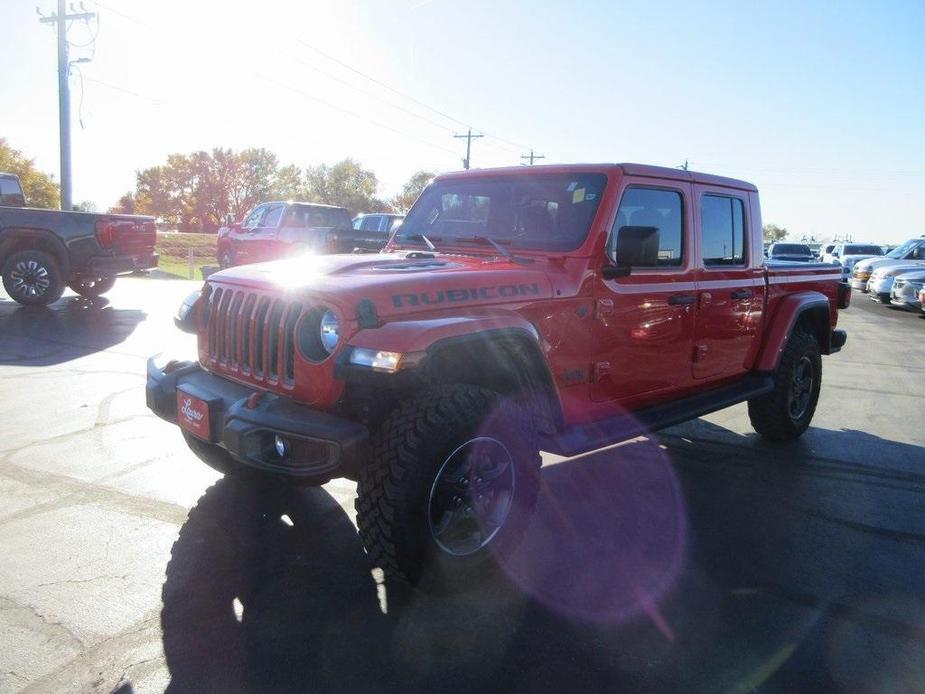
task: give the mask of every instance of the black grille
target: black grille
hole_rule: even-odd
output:
[[[211,293],[208,317],[208,330],[210,368],[215,371],[236,374],[259,383],[293,385],[294,377],[296,340],[295,329],[303,309],[303,304],[262,296],[252,291],[217,288]]]

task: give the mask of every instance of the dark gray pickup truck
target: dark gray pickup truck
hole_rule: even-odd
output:
[[[66,286],[85,297],[98,297],[113,287],[117,275],[157,267],[157,256],[155,252],[156,231],[153,217],[102,214],[27,208],[18,176],[0,172],[0,271],[5,291],[17,302],[24,305],[46,305],[60,298]]]
[[[385,246],[390,235],[388,230],[353,229],[350,212],[344,208],[321,204],[320,203],[290,202],[263,202],[247,214],[242,222],[229,223],[218,231],[217,260],[221,268],[279,259],[309,251],[318,254],[364,252],[377,252]]]

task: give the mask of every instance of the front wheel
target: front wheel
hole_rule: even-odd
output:
[[[435,588],[456,587],[483,576],[496,561],[513,550],[527,525],[538,495],[540,458],[531,421],[516,408],[491,391],[470,384],[434,387],[416,399],[402,403],[383,425],[375,438],[373,458],[360,474],[356,506],[359,531],[372,561],[392,577],[399,577],[411,583]]]
[[[74,292],[86,298],[96,298],[111,290],[114,286],[116,281],[116,276],[97,278],[82,278],[68,285]]]
[[[754,429],[767,440],[784,441],[796,439],[808,428],[815,411],[821,387],[822,365],[819,344],[814,336],[798,328],[792,333],[782,354],[775,377],[775,387],[770,393],[748,402],[749,418]]]
[[[12,299],[23,305],[47,305],[56,301],[63,295],[64,283],[58,264],[52,256],[45,252],[34,250],[26,250],[11,254],[3,265],[2,272],[3,286]]]

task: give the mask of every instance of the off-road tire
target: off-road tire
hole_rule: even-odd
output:
[[[783,352],[774,378],[775,384],[774,389],[768,394],[748,401],[749,418],[753,427],[763,438],[773,441],[788,441],[798,438],[808,427],[812,419],[818,400],[821,385],[822,369],[821,351],[817,340],[812,334],[796,328],[792,333]],[[808,363],[812,370],[812,382],[809,392],[809,402],[799,417],[793,417],[791,409],[791,394],[794,387],[794,374],[801,362]]]
[[[56,301],[62,296],[65,286],[61,271],[56,260],[50,254],[36,250],[25,250],[14,253],[7,258],[2,267],[2,278],[4,289],[11,298],[22,305],[29,306],[42,306],[50,304]],[[28,269],[30,273],[38,272],[42,275],[41,282],[42,289],[40,293],[34,294],[27,293],[18,278],[22,273],[23,269]]]
[[[238,467],[228,452],[219,446],[209,443],[200,439],[186,431],[181,431],[183,437],[191,451],[204,463],[215,470],[225,475],[234,472]]]
[[[497,561],[516,546],[532,514],[538,493],[540,458],[532,421],[517,407],[490,390],[470,385],[445,385],[430,389],[415,399],[401,403],[385,421],[373,438],[373,457],[360,473],[356,506],[359,532],[373,564],[382,568],[388,578],[398,578],[428,590],[456,589],[490,574]],[[434,482],[446,459],[475,436],[485,436],[490,433],[510,451],[515,477],[513,500],[506,520],[488,545],[467,556],[457,556],[442,550],[431,535],[428,517],[428,503]]]
[[[74,292],[86,298],[95,298],[99,297],[112,289],[116,282],[116,276],[111,276],[98,279],[90,279],[80,280],[73,282],[68,285]]]
[[[235,265],[235,257],[233,251],[227,249],[222,251],[218,258],[218,262],[220,270],[229,269]]]

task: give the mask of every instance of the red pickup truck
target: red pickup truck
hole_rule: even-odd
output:
[[[358,480],[358,525],[370,555],[387,572],[410,579],[466,580],[516,543],[537,497],[541,450],[572,456],[746,401],[753,427],[768,440],[791,440],[803,434],[812,419],[821,387],[821,357],[841,350],[847,334],[835,328],[839,309],[851,298],[837,266],[807,263],[772,263],[763,258],[758,191],[747,182],[698,173],[634,164],[551,166],[471,171],[440,176],[425,190],[382,255],[323,256],[220,271],[185,301],[176,318],[179,328],[198,334],[198,361],[179,361],[160,356],[148,361],[147,405],[161,417],[179,424],[191,448],[207,463],[226,473],[251,467],[299,484],[320,484],[335,476]]]
[[[259,205],[249,212],[241,223],[232,222],[218,230],[217,259],[222,269],[238,265],[261,262],[303,254],[308,251],[318,254],[362,252],[377,252],[384,247],[388,239],[387,229],[354,229],[349,212],[344,208],[315,203],[291,202],[268,202]]]

